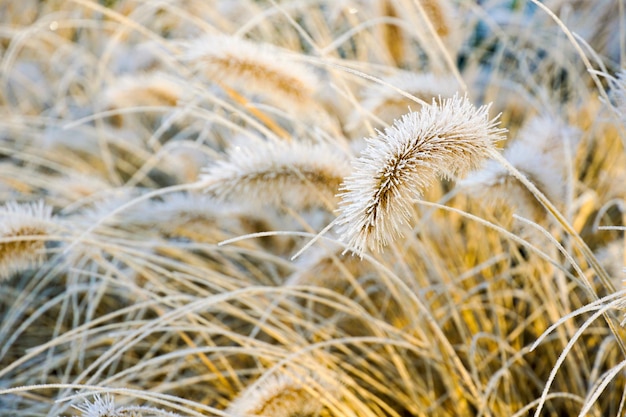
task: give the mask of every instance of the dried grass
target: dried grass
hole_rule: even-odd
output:
[[[0,3],[0,416],[305,416],[326,417],[623,415],[626,403],[624,308],[624,241],[626,186],[625,10],[618,1],[428,1],[424,0],[254,1],[23,0]],[[295,262],[290,257],[307,242],[316,242]]]

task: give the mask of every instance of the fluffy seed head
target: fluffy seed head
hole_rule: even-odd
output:
[[[286,204],[293,208],[303,208],[313,206],[321,206],[326,202],[332,202],[342,180],[350,171],[350,165],[339,149],[323,144],[281,143],[268,142],[245,147],[236,146],[229,152],[226,159],[206,168],[200,178],[209,184],[205,191],[220,200],[240,200],[245,203]]]
[[[127,108],[149,106],[164,106],[175,107],[177,103],[182,97],[182,90],[179,84],[175,82],[172,78],[159,72],[120,77],[116,81],[116,83],[103,92],[103,104],[105,108],[109,110]],[[121,115],[117,115],[111,118],[111,122],[119,128],[124,122],[125,117]]]
[[[42,262],[45,251],[45,240],[20,240],[25,237],[45,236],[52,230],[51,214],[53,209],[42,202],[21,204],[11,201],[0,208],[0,239],[7,240],[0,243],[0,280],[6,279],[15,273],[38,265]]]
[[[243,392],[227,409],[230,414],[240,417],[254,416],[291,417],[316,417],[322,409],[322,403],[310,393],[304,386],[304,382],[287,374],[279,375],[272,375],[264,379],[261,384],[254,384]]]
[[[93,402],[86,401],[85,403],[73,407],[82,413],[82,417],[180,417],[179,415],[156,408],[142,406],[120,407],[116,407],[113,398],[108,394],[103,397],[95,394]]]
[[[74,406],[77,410],[81,411],[83,417],[110,417],[119,415],[116,412],[113,398],[109,394],[102,397],[99,395],[95,395],[93,402],[86,401],[86,402],[78,406]]]
[[[269,44],[262,44],[227,36],[207,36],[189,45],[188,51],[184,59],[194,64],[210,78],[218,82],[226,84],[244,94],[259,94],[271,100],[272,103],[283,108],[295,107],[300,108],[311,101],[311,97],[316,89],[317,77],[308,68],[289,59],[283,51]]]
[[[504,150],[503,155],[512,165],[525,175],[557,206],[563,205],[566,199],[567,169],[565,154],[573,152],[581,137],[580,131],[553,117],[544,116],[534,118],[527,122],[520,131],[516,140]],[[458,184],[472,195],[479,195],[494,199],[504,199],[510,204],[515,206],[527,216],[535,217],[543,212],[533,196],[497,162],[490,160],[485,165],[483,169],[474,172]]]
[[[366,247],[378,250],[400,235],[402,225],[409,222],[413,200],[419,198],[426,187],[439,176],[452,177],[461,176],[481,163],[494,148],[495,142],[502,139],[503,129],[498,128],[496,118],[490,120],[488,116],[489,105],[475,108],[466,97],[455,96],[449,99],[440,100],[422,108],[420,112],[413,112],[405,115],[376,137],[368,139],[368,145],[354,164],[354,173],[346,179],[341,187],[340,215],[338,221],[342,234],[340,238],[355,253],[362,254]]]

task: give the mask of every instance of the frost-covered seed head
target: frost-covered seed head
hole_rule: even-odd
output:
[[[535,117],[526,123],[520,131],[516,140],[504,150],[503,155],[509,162],[530,180],[557,206],[561,206],[565,203],[567,187],[567,154],[573,154],[581,136],[581,132],[575,128],[554,117],[548,116]],[[528,190],[509,174],[505,168],[495,161],[489,160],[481,170],[474,172],[458,184],[469,193],[476,196],[483,196],[494,199],[505,199],[510,204],[515,206],[527,216],[534,217],[542,212],[541,208],[536,200]]]
[[[115,409],[115,405],[113,397],[107,394],[103,397],[97,394],[94,397],[93,402],[87,401],[80,405],[74,406],[74,408],[78,410],[82,413],[82,417],[117,417],[118,415]]]
[[[434,101],[432,105],[423,107],[421,111],[407,114],[376,137],[368,139],[368,145],[354,164],[354,173],[346,179],[341,188],[340,216],[338,220],[342,235],[340,239],[354,252],[361,255],[366,247],[379,250],[400,235],[402,226],[409,222],[413,201],[421,196],[425,188],[439,176],[452,177],[461,176],[479,165],[495,148],[494,144],[503,138],[503,129],[497,128],[497,121],[488,117],[489,106],[475,108],[466,97],[455,96],[449,99]]]
[[[243,392],[226,410],[232,415],[243,417],[251,416],[294,417],[316,417],[322,409],[322,403],[309,392],[304,386],[304,382],[287,374],[270,375],[264,379],[261,384],[254,384]]]
[[[93,402],[87,402],[73,407],[82,413],[82,417],[181,417],[177,414],[160,409],[146,406],[116,407],[113,398],[108,394],[102,397],[96,393]]]
[[[225,201],[237,200],[247,204],[271,204],[275,205],[286,204],[293,208],[304,208],[312,206],[323,206],[325,201],[332,201],[343,178],[350,173],[350,165],[346,158],[338,148],[322,144],[282,143],[269,142],[245,147],[235,147],[229,151],[226,159],[206,168],[200,178],[208,184],[205,191],[217,199]]]
[[[175,107],[177,103],[182,97],[184,89],[171,77],[163,73],[158,72],[156,73],[142,73],[138,75],[128,75],[117,78],[115,83],[107,88],[103,93],[102,99],[104,108],[110,110],[126,108],[149,106],[162,106]],[[119,114],[114,116],[110,119],[113,124],[118,127],[122,126],[126,116]]]
[[[287,54],[271,44],[256,43],[235,37],[223,35],[219,36],[206,36],[188,45],[188,51],[183,59],[187,62],[194,64],[210,78],[218,82],[223,83],[243,93],[260,94],[271,99],[274,104],[284,108],[299,108],[311,103],[311,97],[316,89],[317,77],[309,68],[288,58]]]
[[[9,278],[13,274],[29,268],[36,267],[42,262],[45,251],[45,241],[35,237],[48,235],[52,229],[53,224],[51,218],[52,208],[45,205],[43,201],[22,204],[12,201],[0,207],[0,239],[6,240],[0,243],[0,280]],[[34,237],[34,240],[22,240],[26,237]]]

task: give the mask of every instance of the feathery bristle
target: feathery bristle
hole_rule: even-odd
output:
[[[423,108],[420,112],[413,112],[405,115],[377,137],[368,139],[368,146],[354,164],[354,174],[347,178],[341,188],[341,212],[338,222],[342,230],[341,240],[354,252],[361,255],[366,247],[379,250],[401,234],[402,225],[409,222],[412,203],[437,176],[455,177],[460,176],[479,165],[495,147],[495,142],[502,139],[503,130],[497,128],[496,119],[488,119],[488,105],[476,109],[467,98],[456,95],[450,99],[441,100]]]
[[[349,163],[338,148],[323,144],[310,145],[295,142],[287,144],[269,142],[246,147],[234,147],[228,154],[226,160],[218,162],[204,170],[205,174],[201,175],[200,180],[208,184],[205,191],[219,200],[238,200],[250,205],[262,203],[277,205],[286,204],[293,208],[304,208],[312,206],[322,206],[326,203],[334,201],[334,197],[342,180],[350,171]]]
[[[43,202],[20,204],[13,201],[6,203],[5,207],[0,207],[0,238],[7,241],[0,243],[0,280],[9,278],[13,274],[26,269],[36,267],[42,262],[45,251],[45,241],[40,239],[32,240],[22,240],[22,238],[44,236],[49,234],[52,225],[51,220],[52,207],[46,206]]]
[[[110,417],[117,416],[115,408],[115,404],[113,399],[110,395],[106,395],[103,397],[99,396],[101,395],[95,394],[93,402],[86,401],[86,402],[80,405],[75,406],[73,407],[81,412],[83,417]]]

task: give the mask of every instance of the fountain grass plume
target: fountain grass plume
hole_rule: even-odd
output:
[[[17,272],[40,265],[43,261],[45,252],[45,236],[50,234],[53,226],[52,217],[52,208],[46,205],[41,201],[21,204],[14,201],[10,201],[0,208],[0,281],[7,279]]]
[[[84,403],[73,407],[81,412],[83,417],[180,417],[180,415],[153,407],[143,406],[117,407],[112,396],[107,394],[103,397],[95,394],[93,402],[87,401]]]
[[[230,414],[238,416],[260,416],[289,417],[304,416],[313,417],[317,416],[323,407],[321,401],[313,396],[313,391],[307,387],[304,381],[288,374],[277,374],[263,379],[261,384],[255,383],[243,392],[232,402],[227,410]]]
[[[529,120],[519,132],[517,140],[504,150],[503,155],[510,163],[528,178],[558,207],[563,207],[566,203],[568,187],[568,158],[563,156],[573,155],[581,137],[581,131],[556,118],[547,116],[538,116]],[[489,160],[481,170],[474,172],[458,184],[463,189],[469,194],[489,200],[506,200],[508,204],[514,205],[526,216],[539,219],[545,215],[540,204],[527,189],[512,176],[506,168],[494,160]]]
[[[230,201],[235,200],[251,205],[262,203],[275,205],[286,204],[293,208],[303,208],[325,205],[331,209],[335,208],[335,195],[343,178],[350,173],[350,165],[340,149],[323,144],[306,144],[297,142],[287,143],[266,142],[246,147],[234,146],[228,153],[226,158],[206,168],[199,181],[211,184],[204,191],[220,201]]]
[[[184,61],[194,65],[208,77],[214,81],[225,84],[245,94],[260,94],[271,99],[273,103],[292,108],[301,108],[311,103],[311,99],[316,89],[317,77],[311,69],[289,58],[288,54],[272,44],[266,43],[257,43],[247,40],[225,35],[203,37],[189,44],[188,51],[184,57]]]
[[[345,180],[341,187],[340,215],[337,220],[341,234],[340,238],[354,253],[362,255],[366,248],[380,251],[385,246],[402,234],[401,228],[411,220],[413,201],[421,197],[423,190],[439,176],[454,178],[462,176],[485,160],[495,148],[495,143],[503,138],[504,129],[498,128],[497,118],[488,119],[489,106],[474,107],[466,96],[456,95],[448,99],[441,99],[423,107],[421,111],[408,113],[378,136],[367,140],[368,145],[354,164],[354,173]]]

